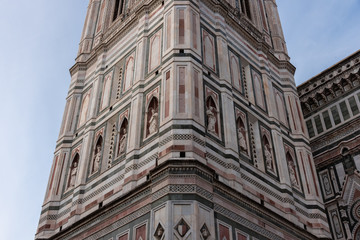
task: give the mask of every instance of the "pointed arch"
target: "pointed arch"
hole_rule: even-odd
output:
[[[252,72],[253,78],[254,89],[255,99],[256,105],[258,106],[264,110],[266,110],[264,94],[262,80],[260,74],[253,70]]]
[[[286,112],[284,104],[283,98],[284,97],[280,96],[279,92],[276,92],[276,97],[275,95],[276,102],[276,106],[279,119],[283,124],[287,125],[286,114]]]
[[[107,74],[104,79],[103,86],[102,96],[101,103],[100,111],[101,111],[107,107],[109,105],[109,101],[111,89],[112,76],[112,72],[108,74]]]
[[[117,156],[121,156],[120,155],[125,153],[126,151],[126,146],[128,131],[128,119],[125,117],[122,121],[121,126],[120,124],[119,138],[118,149]]]
[[[123,92],[124,92],[129,89],[130,86],[132,85],[134,73],[134,60],[133,56],[130,56],[127,61],[126,64],[125,69],[125,73],[123,87]]]
[[[150,39],[150,43],[149,62],[149,68],[148,72],[150,72],[160,65],[161,59],[161,45],[160,31],[159,31]]]
[[[234,56],[231,56],[230,64],[231,68],[231,74],[233,82],[233,84],[242,92],[241,72],[240,69],[238,58],[233,55]]]
[[[214,71],[215,71],[215,59],[214,42],[207,32],[205,32],[204,35],[204,56],[205,64],[209,67]]]
[[[87,118],[89,105],[90,99],[90,93],[87,93],[84,97],[82,103],[82,105],[80,115],[79,122],[79,126],[81,126],[86,122]]]

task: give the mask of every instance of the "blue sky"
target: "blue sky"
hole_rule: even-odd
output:
[[[88,0],[36,0],[28,1],[0,0],[0,27],[1,31],[0,46],[0,82],[1,86],[0,103],[0,130],[2,134],[0,141],[0,185],[1,189],[0,208],[0,239],[33,239],[39,218],[59,130],[70,80],[69,69],[74,63],[85,17]],[[277,0],[285,36],[291,61],[297,68],[296,77],[297,85],[306,80],[359,49],[360,45],[360,0]]]

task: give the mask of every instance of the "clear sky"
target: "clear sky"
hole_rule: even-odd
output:
[[[88,0],[19,0],[0,0],[0,27],[1,31],[0,44],[0,111],[0,131],[3,135],[0,139],[0,185],[1,189],[0,206],[0,239],[33,239],[37,226],[50,170],[61,121],[70,80],[69,68],[74,64],[86,11]],[[360,0],[277,0],[291,62],[297,67],[296,80],[298,84],[312,77],[360,48]]]

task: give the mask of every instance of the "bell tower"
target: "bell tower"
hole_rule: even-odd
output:
[[[186,0],[182,1],[158,0],[90,0],[76,62],[70,70],[71,80],[62,123],[37,231],[36,239],[73,239],[138,240],[153,239],[157,240],[184,239],[204,240],[277,239],[316,239],[330,237],[327,221],[294,80],[295,67],[290,64],[275,0]]]

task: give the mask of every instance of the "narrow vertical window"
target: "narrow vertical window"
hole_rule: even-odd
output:
[[[328,111],[326,111],[322,113],[326,129],[330,129],[332,126],[332,125]]]
[[[335,125],[339,124],[341,121],[338,111],[337,107],[335,106],[334,105],[331,109],[331,111]]]
[[[343,117],[344,121],[350,118],[350,116],[349,112],[347,108],[346,102],[344,101],[339,104],[340,106],[340,107]]]
[[[120,0],[120,3],[119,14],[117,15],[121,15],[123,13],[124,1],[125,0]]]
[[[245,5],[246,13],[247,17],[251,20],[252,19],[251,15],[250,4],[249,0],[245,0]]]
[[[178,31],[179,37],[179,44],[184,44],[185,42],[185,24],[184,20],[185,21],[184,17],[185,13],[183,9],[179,10],[179,33]]]
[[[309,121],[306,121],[307,129],[308,129],[309,137],[311,138],[315,136],[313,125],[311,120],[307,120]]]
[[[240,0],[241,6],[241,12],[247,16],[250,20],[252,19],[251,15],[250,4],[249,0]]]
[[[122,14],[123,10],[124,0],[116,0],[115,3],[114,10],[113,21],[117,19],[118,16]]]
[[[318,133],[319,134],[323,132],[323,129],[320,117],[319,115],[318,115],[314,117],[315,123],[316,128]]]
[[[119,7],[120,3],[120,0],[116,0],[115,3],[114,11],[113,16],[113,21],[117,18],[118,14]]]
[[[351,97],[347,100],[349,100],[349,104],[352,112],[354,117],[356,115],[359,113],[359,109],[358,107],[354,96]]]
[[[297,130],[296,123],[296,118],[295,120],[294,116],[291,100],[289,95],[288,97],[288,101],[290,108],[291,115],[293,120],[294,129]]]
[[[170,71],[166,72],[165,91],[165,117],[166,119],[169,115],[170,101]]]
[[[179,113],[185,113],[185,106],[186,102],[185,95],[185,67],[180,67],[179,70],[179,91],[178,99],[179,107]]]

